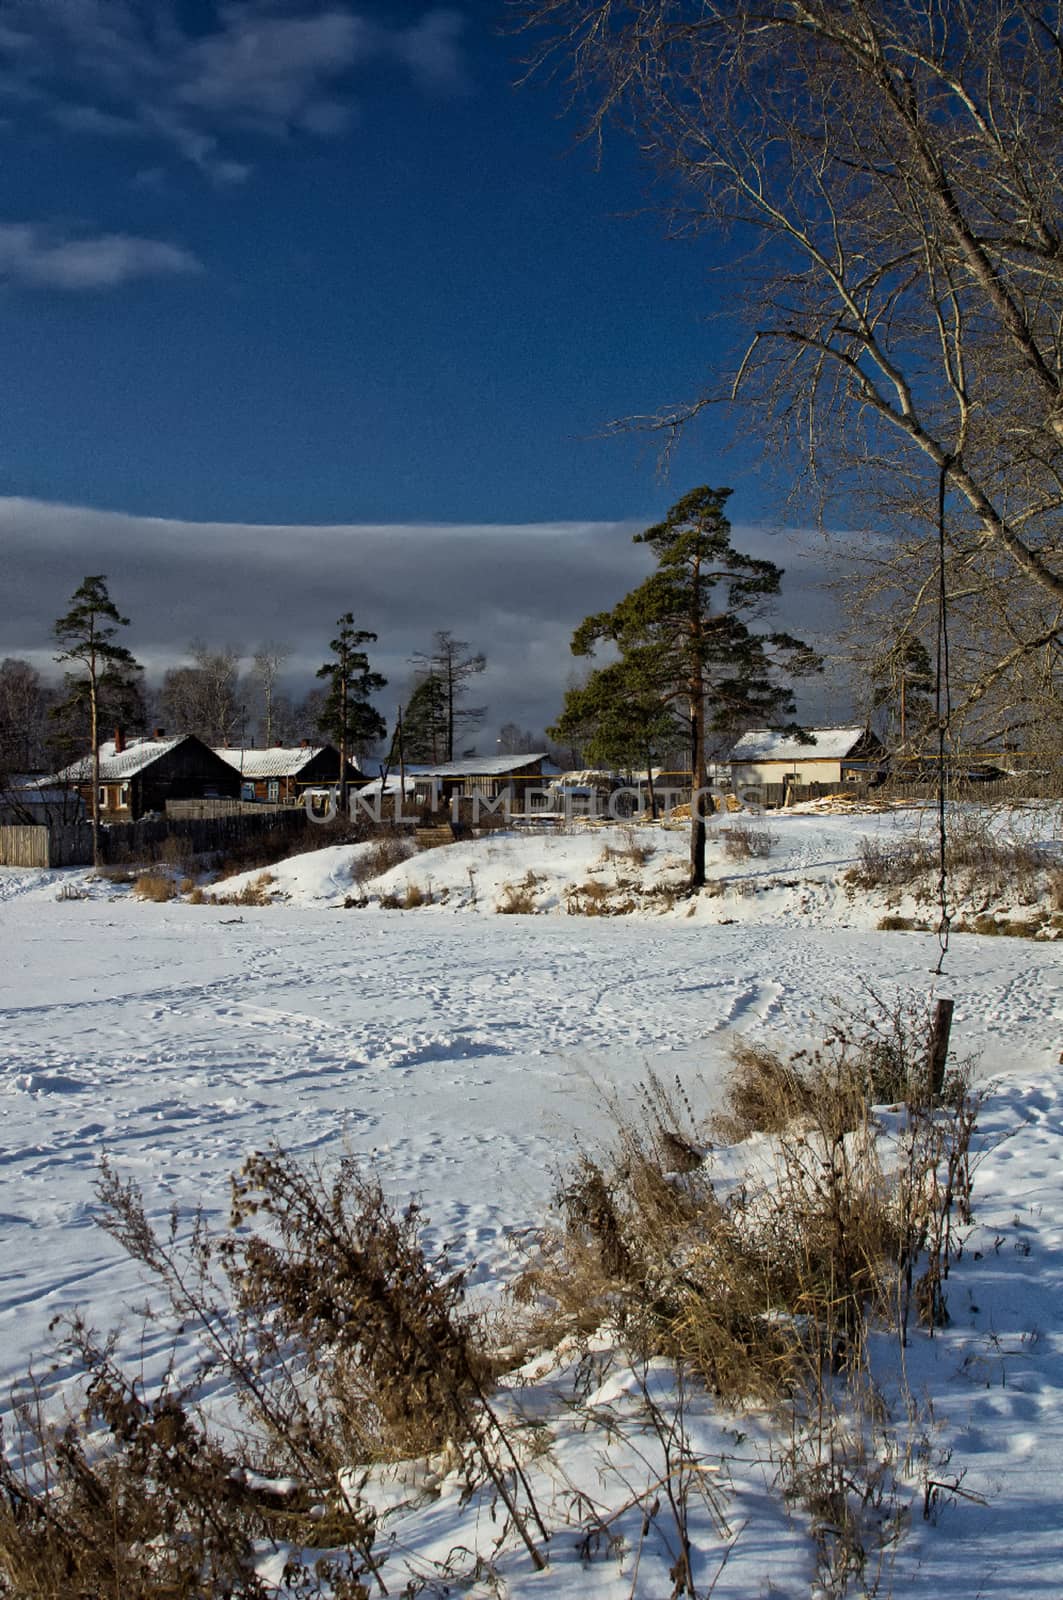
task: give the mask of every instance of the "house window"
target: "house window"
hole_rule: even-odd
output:
[[[268,781],[267,792],[267,796],[270,801],[274,801],[279,800],[280,792],[280,785],[278,779],[273,779]]]
[[[118,799],[119,807],[124,808],[128,808],[130,799],[130,785],[126,783],[120,786]]]
[[[98,804],[101,809],[109,809],[109,792],[106,786],[100,786],[98,790]]]
[[[246,781],[241,784],[241,799],[246,802],[251,802],[255,800],[256,795],[254,782]]]

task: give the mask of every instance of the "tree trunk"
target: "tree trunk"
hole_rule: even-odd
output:
[[[348,756],[348,688],[346,676],[346,664],[341,662],[340,701],[340,739],[339,814],[345,821],[347,816],[347,779],[346,772]]]
[[[654,785],[652,764],[648,760],[647,767],[647,780],[650,805],[651,819],[656,821],[657,809]]]
[[[97,872],[102,864],[100,837],[100,767],[98,717],[98,687],[94,661],[90,667],[89,687],[91,743],[92,747],[92,793],[91,814],[93,866]]]
[[[690,864],[690,886],[693,891],[704,886],[706,880],[705,867],[706,850],[705,797],[700,791],[705,787],[704,710],[703,694],[691,695],[690,716],[691,728],[692,763]]]

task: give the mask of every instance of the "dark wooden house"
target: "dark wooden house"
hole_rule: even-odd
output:
[[[244,800],[281,804],[299,804],[307,790],[323,789],[338,785],[340,778],[340,752],[332,745],[315,746],[306,741],[296,747],[274,746],[258,749],[217,748],[213,753],[237,773],[239,784],[238,792]],[[358,786],[367,780],[349,760],[345,779],[349,785]]]
[[[240,776],[199,739],[189,734],[167,738],[161,729],[149,737],[125,739],[120,732],[100,746],[99,800],[101,822],[132,822],[150,813],[164,813],[167,800],[240,797]],[[52,782],[78,791],[88,811],[92,805],[93,760],[88,754],[56,774]]]

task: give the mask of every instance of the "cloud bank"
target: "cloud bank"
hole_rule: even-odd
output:
[[[637,523],[572,522],[518,525],[391,525],[272,526],[178,522],[9,498],[0,500],[0,545],[7,582],[0,590],[0,655],[24,656],[52,672],[51,625],[85,574],[105,572],[119,609],[132,620],[126,641],[154,676],[182,659],[191,639],[234,644],[248,653],[265,640],[280,641],[293,651],[286,671],[293,687],[306,689],[326,655],[336,618],[349,609],[359,625],[379,634],[371,661],[390,681],[379,701],[389,720],[411,684],[410,656],[428,647],[435,629],[447,629],[488,655],[489,669],[476,684],[475,699],[491,708],[479,746],[489,748],[498,725],[511,720],[537,732],[557,716],[567,681],[587,667],[568,651],[573,630],[586,614],[610,606],[648,573],[647,549],[631,542]],[[833,623],[833,606],[823,587],[838,569],[815,535],[735,526],[735,545],[787,568],[776,624],[822,643]],[[822,685],[799,690],[804,715],[819,718],[829,710]]]

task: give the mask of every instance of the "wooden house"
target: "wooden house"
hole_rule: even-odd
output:
[[[474,796],[520,814],[529,809],[528,799],[559,776],[545,752],[495,756],[475,756],[433,766],[421,765],[406,766],[407,792],[412,792],[418,805],[443,808],[455,800],[471,800]]]
[[[885,750],[877,735],[861,726],[810,728],[805,741],[790,733],[755,729],[743,735],[733,747],[727,760],[732,784],[737,785],[784,784],[803,785],[866,782],[881,770],[885,762]]]
[[[168,737],[158,728],[151,736],[126,739],[118,729],[115,738],[100,744],[99,800],[102,823],[132,822],[150,813],[164,813],[167,800],[239,797],[239,779],[229,764],[220,760],[208,746],[191,734]],[[55,774],[52,783],[78,791],[88,812],[92,806],[93,760],[88,754]]]
[[[215,748],[214,754],[237,773],[239,784],[237,792],[243,800],[280,804],[299,804],[307,790],[327,788],[338,785],[340,778],[340,753],[333,745],[312,745],[306,740],[298,746],[290,747],[275,745],[260,749]],[[348,785],[359,786],[367,781],[364,775],[348,760],[346,778]]]

